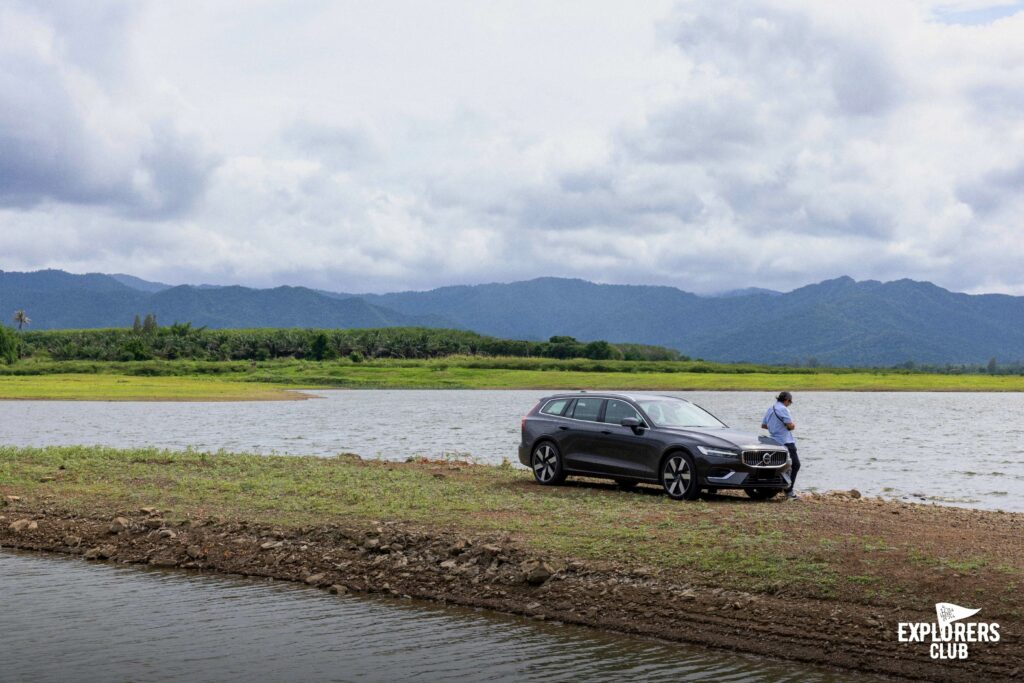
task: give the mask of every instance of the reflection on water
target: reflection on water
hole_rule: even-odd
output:
[[[101,444],[123,447],[149,446],[322,455],[353,451],[365,457],[403,459],[413,455],[440,457],[448,454],[471,456],[481,462],[516,461],[520,417],[547,391],[372,390],[312,392],[321,398],[307,401],[230,403],[121,403],[14,401],[0,402],[0,443],[20,445]],[[864,493],[969,506],[1024,510],[1024,393],[881,393],[817,392],[797,394],[793,408],[802,463],[800,488],[857,488]],[[676,392],[700,404],[732,426],[756,430],[772,396],[771,392]]]
[[[417,681],[596,681],[619,680],[672,681],[867,681],[872,679],[612,634],[470,610],[441,608],[407,601],[340,598],[296,585],[87,564],[82,561],[0,551],[0,631],[3,635],[0,681]]]

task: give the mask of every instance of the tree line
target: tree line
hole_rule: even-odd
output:
[[[425,359],[457,355],[535,357],[565,359],[582,358],[597,360],[686,360],[684,356],[673,350],[661,347],[636,344],[613,344],[606,341],[582,342],[567,336],[551,337],[547,342],[501,339],[467,331],[423,328],[337,329],[215,329],[197,328],[188,323],[160,326],[154,317],[148,316],[143,320],[136,319],[131,328],[72,330],[26,331],[19,334],[22,343],[21,356],[59,360],[136,361],[161,359],[218,360],[268,360],[278,358],[325,360],[346,358],[354,362],[376,358]]]

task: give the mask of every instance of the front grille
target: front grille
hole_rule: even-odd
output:
[[[764,471],[752,473],[745,482],[748,485],[763,486],[761,487],[772,486],[785,486],[785,482],[780,474],[774,472]]]
[[[784,465],[787,461],[788,453],[783,451],[765,450],[751,450],[742,452],[742,460],[745,465],[759,467],[775,467]],[[766,463],[765,456],[769,456]]]

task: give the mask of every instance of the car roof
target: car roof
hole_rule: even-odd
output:
[[[664,398],[689,402],[688,400],[677,396],[671,396],[663,394],[640,392],[614,392],[582,391],[565,392],[548,396],[542,400],[565,398],[594,397],[595,398],[619,398],[635,402],[644,399]]]

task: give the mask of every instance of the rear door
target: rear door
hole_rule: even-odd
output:
[[[563,458],[567,469],[586,472],[601,471],[595,469],[596,450],[599,446],[602,426],[599,420],[604,404],[604,399],[592,397],[578,397],[568,409],[565,415],[569,419],[563,420],[560,428],[564,434],[561,440]]]
[[[595,454],[604,472],[629,478],[648,479],[657,478],[657,463],[658,449],[653,439],[649,437],[649,430],[641,430],[638,435],[631,428],[620,425],[622,418],[633,417],[645,422],[634,407],[626,401],[618,399],[608,399],[602,416],[601,435]]]

